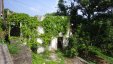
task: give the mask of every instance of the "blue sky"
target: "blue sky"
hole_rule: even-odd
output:
[[[9,8],[11,10],[15,12],[22,13],[26,13],[32,16],[39,15],[43,15],[47,13],[55,12],[57,9],[57,4],[58,0],[4,0],[4,6],[5,8]]]

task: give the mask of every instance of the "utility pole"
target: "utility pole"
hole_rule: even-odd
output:
[[[2,9],[1,7],[2,11],[1,9],[2,13],[1,11],[1,16],[3,23],[3,30],[6,31],[6,24],[4,12],[4,0],[0,0],[2,1],[2,6],[1,4]]]
[[[4,14],[4,0],[0,0],[0,14],[3,20]]]
[[[2,13],[4,19],[4,0],[2,0]]]

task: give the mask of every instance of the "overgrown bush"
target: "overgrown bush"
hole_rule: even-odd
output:
[[[80,45],[78,45],[79,49],[78,47],[79,51],[80,49],[84,49],[87,53],[88,51],[88,47],[90,46],[94,46],[98,48],[99,48],[106,53],[111,54],[112,54],[112,51],[109,50],[113,49],[113,47],[109,45],[112,45],[113,44],[112,41],[113,41],[112,38],[112,29],[113,31],[112,26],[113,28],[111,19],[107,18],[99,18],[101,19],[87,21],[79,22],[81,23],[77,25],[76,31],[75,34],[76,32],[78,42],[76,42]]]
[[[50,59],[49,60],[50,52],[46,51],[46,52],[42,54],[38,54],[32,53],[32,64],[64,64],[63,54],[62,56],[61,54],[56,52],[57,55],[58,53],[58,58],[60,58],[56,61],[54,61]],[[60,60],[59,61],[59,59],[60,59]]]
[[[74,36],[71,36],[69,39],[69,41],[68,46],[64,52],[64,56],[69,57],[74,57],[78,55],[78,49],[77,51],[78,47],[78,43],[77,38],[74,34]]]

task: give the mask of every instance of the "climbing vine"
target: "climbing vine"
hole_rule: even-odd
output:
[[[36,42],[36,38],[42,38],[44,41],[44,46],[46,44],[47,46],[50,41],[52,37],[58,37],[60,32],[61,33],[63,34],[61,35],[65,35],[66,34],[69,27],[69,24],[68,17],[62,16],[49,16],[45,17],[45,19],[43,21],[39,22],[38,21],[36,17],[30,17],[29,15],[20,13],[15,13],[13,14],[8,17],[8,21],[10,26],[14,24],[15,26],[19,26],[23,37],[27,39],[28,42],[26,43],[29,44],[31,47],[31,45],[38,44],[38,42]],[[44,29],[44,34],[38,35],[37,28],[38,26],[42,26]]]
[[[8,21],[10,26],[13,25],[20,27],[21,32],[23,37],[29,40],[26,40],[29,42],[27,44],[33,43],[37,43],[34,41],[36,41],[37,33],[36,28],[37,30],[38,22],[36,17],[30,17],[29,15],[21,13],[15,13],[9,16],[8,17]],[[31,46],[31,45],[30,44],[30,46]]]
[[[20,27],[22,30],[23,36],[25,37],[32,36],[32,33],[36,32],[34,31],[37,27],[38,24],[37,19],[38,18],[28,16],[27,14],[13,13],[15,14],[13,14],[8,17],[8,21],[10,22],[10,25],[14,24],[16,26],[20,26]],[[20,25],[21,23],[21,26]]]
[[[63,34],[61,35],[65,35],[66,34],[69,27],[69,22],[68,17],[62,16],[48,16],[39,24],[44,28],[45,34],[41,35],[41,36],[44,40],[44,42],[45,40],[47,44],[51,39],[53,37],[58,37],[60,32],[61,33]]]

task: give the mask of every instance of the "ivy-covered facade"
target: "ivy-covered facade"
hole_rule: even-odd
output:
[[[37,41],[43,45],[41,46],[49,45],[49,50],[57,50],[57,48],[62,48],[67,45],[68,41],[67,42],[70,33],[69,22],[69,18],[65,16],[44,16],[46,17],[42,17],[42,19],[39,17],[41,19],[40,21],[39,19],[40,23],[39,27],[42,27],[43,28],[43,32],[40,28],[38,31],[40,31],[41,30],[43,34],[40,34],[38,40]],[[43,43],[40,42],[44,41],[43,42]],[[40,37],[40,41],[39,39]]]
[[[69,42],[67,41],[70,33],[69,21],[69,17],[63,16],[48,16],[40,18],[41,19],[37,19],[37,17],[31,17],[26,14],[14,13],[12,14],[7,18],[9,26],[9,32],[11,32],[12,31],[13,32],[11,33],[8,33],[11,35],[13,33],[14,34],[14,32],[11,30],[13,29],[14,29],[14,30],[16,34],[17,33],[21,32],[20,33],[18,36],[23,38],[22,42],[23,41],[24,42],[32,48],[32,47],[35,48],[42,46],[45,47],[50,47],[48,48],[52,49],[52,47],[56,49],[55,50],[57,49],[58,42],[62,42],[60,44],[63,46],[62,44],[64,44],[64,42]],[[15,30],[14,27],[15,29],[17,27],[19,29]],[[39,33],[42,31],[43,31],[43,33]],[[42,30],[39,29],[42,28]],[[55,46],[57,47],[55,48],[54,46]],[[43,18],[43,21],[42,19]]]

